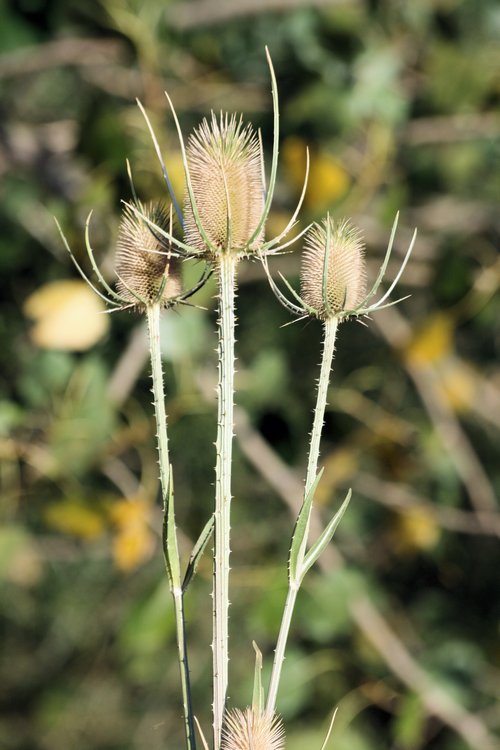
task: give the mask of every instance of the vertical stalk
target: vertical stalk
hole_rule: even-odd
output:
[[[235,287],[237,258],[228,251],[218,257],[218,281],[219,303],[218,338],[219,367],[218,390],[218,425],[216,447],[216,483],[214,520],[215,526],[213,600],[213,722],[214,750],[219,750],[228,681],[228,632],[230,529],[231,477],[233,422],[234,365],[235,327]]]
[[[167,519],[169,497],[171,493],[167,424],[160,343],[160,303],[155,303],[147,307],[147,317],[150,347],[153,401],[157,431],[157,439],[160,473],[160,479],[165,519]],[[164,545],[165,559],[171,592],[173,597],[176,623],[176,636],[181,684],[186,745],[187,750],[196,750],[187,649],[183,600],[183,595],[180,581],[178,551],[175,543],[175,560],[168,559],[168,552]]]
[[[327,400],[327,395],[335,347],[335,343],[338,321],[334,316],[325,320],[324,327],[323,349],[320,373],[317,390],[317,396],[310,442],[304,496],[307,496],[317,476],[321,437]],[[273,664],[266,708],[267,713],[271,715],[275,711],[277,695],[290,627],[297,595],[302,581],[300,576],[296,581],[289,577],[289,586],[278,637]],[[305,554],[309,532],[310,518],[309,516],[304,537],[302,559]]]
[[[318,379],[317,399],[314,413],[314,417],[310,443],[306,478],[305,485],[305,493],[306,495],[316,478],[320,449],[320,443],[324,420],[324,416],[327,403],[327,395],[335,347],[336,334],[338,325],[338,318],[332,317],[326,320],[324,324],[323,350],[319,380]]]
[[[276,707],[277,694],[281,675],[282,668],[285,657],[285,651],[295,604],[298,592],[299,586],[294,583],[290,582],[284,608],[276,647],[271,676],[266,707],[266,711],[268,715],[273,715]]]

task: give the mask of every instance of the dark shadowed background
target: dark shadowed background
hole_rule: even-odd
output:
[[[183,745],[173,617],[159,543],[161,513],[143,323],[131,313],[99,314],[100,300],[80,281],[54,225],[56,215],[83,265],[85,220],[92,209],[92,244],[106,277],[113,280],[112,261],[121,200],[130,198],[125,159],[129,157],[142,200],[166,196],[161,173],[136,97],[149,111],[179,195],[184,191],[179,147],[163,91],[170,91],[186,135],[211,109],[240,112],[262,130],[268,164],[272,134],[271,93],[263,47],[270,46],[281,95],[280,170],[268,237],[281,231],[301,191],[307,144],[311,150],[311,174],[300,226],[325,215],[348,216],[364,230],[369,279],[375,278],[397,209],[401,215],[390,278],[417,225],[419,237],[399,290],[412,298],[374,317],[366,327],[348,321],[340,330],[321,460],[326,470],[317,496],[320,516],[326,521],[351,486],[353,499],[322,569],[311,571],[299,600],[278,707],[286,722],[290,750],[319,750],[333,709],[339,707],[331,747],[337,750],[494,750],[500,743],[499,542],[500,311],[498,242],[500,225],[500,8],[494,0],[336,1],[258,0],[166,0],[4,0],[0,4],[0,286],[2,291],[0,425],[1,484],[0,571],[0,746],[6,750],[176,750]],[[299,502],[319,359],[320,325],[308,321],[282,328],[290,319],[271,293],[258,264],[247,263],[240,272],[232,575],[230,705],[250,703],[255,639],[270,665],[286,589],[286,559],[293,518],[289,507]],[[197,294],[198,306],[164,315],[164,351],[177,505],[183,555],[212,512],[215,427],[214,285]],[[207,553],[187,601],[195,711],[208,734],[211,697],[211,564]],[[271,266],[297,283],[300,247]],[[186,267],[187,283],[199,272]]]

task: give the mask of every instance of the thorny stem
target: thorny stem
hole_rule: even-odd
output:
[[[324,416],[327,403],[327,396],[334,353],[338,321],[336,317],[331,317],[325,321],[324,326],[323,353],[317,391],[317,399],[314,414],[313,427],[312,427],[305,487],[306,495],[316,478],[320,449],[320,443],[324,420]]]
[[[169,498],[170,469],[168,445],[167,424],[160,344],[160,304],[156,303],[146,307],[148,326],[152,376],[155,417],[157,428],[157,441],[159,458],[160,478],[164,512],[166,517]],[[187,649],[185,633],[185,624],[183,598],[180,581],[169,580],[174,603],[176,624],[176,635],[182,693],[186,746],[187,750],[196,750]],[[178,560],[170,561],[166,559],[167,570],[174,568],[178,570]]]
[[[327,401],[327,396],[334,353],[338,320],[335,316],[325,320],[324,327],[323,352],[317,390],[317,396],[310,442],[307,470],[304,492],[306,498],[315,481],[317,474],[321,438]],[[285,657],[285,651],[296,599],[301,584],[302,578],[294,580],[290,577],[288,591],[281,622],[273,664],[266,708],[268,714],[274,713],[282,668]],[[301,554],[303,560],[306,550],[310,518],[308,518]]]
[[[229,252],[219,254],[218,263],[219,311],[218,330],[219,376],[218,381],[218,418],[216,470],[214,568],[213,597],[213,724],[214,750],[219,750],[228,681],[228,634],[230,529],[231,473],[233,429],[234,355],[235,337],[235,286],[237,257]]]

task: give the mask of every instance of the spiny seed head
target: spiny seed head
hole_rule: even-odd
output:
[[[250,125],[244,126],[241,118],[221,114],[218,119],[213,112],[210,122],[205,118],[199,127],[190,135],[186,149],[189,172],[199,218],[203,229],[211,243],[216,248],[215,255],[226,252],[250,254],[258,248],[263,238],[263,228],[248,248],[248,243],[258,226],[264,206],[263,169],[259,140]],[[201,254],[211,254],[204,241],[196,224],[193,208],[187,192],[185,208],[185,241]]]
[[[275,715],[270,716],[264,713],[260,714],[247,707],[244,712],[236,708],[225,714],[225,720],[222,732],[222,739],[221,750],[285,750],[285,737],[283,725],[280,718]]]
[[[364,253],[364,247],[359,230],[346,220],[336,222],[328,216],[321,224],[314,224],[306,235],[301,265],[301,296],[308,306],[314,309],[319,318],[326,319],[340,312],[355,309],[363,300],[366,294],[366,277]],[[325,258],[328,251],[328,263],[325,269]]]
[[[172,298],[180,294],[181,285],[175,262],[168,254],[171,249],[170,243],[157,232],[130,207],[126,206],[123,212],[117,237],[115,267],[118,278],[117,289],[119,295],[142,311],[146,306],[159,302],[167,306]],[[158,203],[152,203],[142,209],[143,215],[158,227],[166,231],[171,231],[171,218],[165,207]],[[163,282],[165,287],[161,290]]]

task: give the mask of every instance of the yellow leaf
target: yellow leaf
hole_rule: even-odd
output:
[[[450,358],[439,369],[440,381],[438,385],[440,396],[446,401],[452,409],[459,413],[467,411],[472,407],[477,389],[477,378],[473,370],[464,363],[455,358]]]
[[[48,283],[32,294],[26,301],[24,307],[25,315],[35,321],[31,334],[32,342],[43,348],[73,351],[87,350],[106,334],[109,326],[109,318],[102,312],[105,308],[102,301],[88,286],[84,281],[68,280]]]
[[[151,504],[143,498],[138,497],[116,501],[110,511],[111,517],[116,527],[112,545],[113,557],[116,567],[123,572],[127,572],[136,568],[150,557],[154,549],[154,536],[149,524],[151,516]]]
[[[120,529],[113,539],[112,548],[114,561],[117,568],[123,572],[127,572],[136,568],[151,557],[154,547],[154,537],[152,531],[145,525],[135,525]]]
[[[105,519],[98,511],[83,504],[82,502],[73,500],[67,500],[51,504],[45,511],[44,515],[46,523],[53,528],[58,531],[75,536],[86,541],[92,541],[101,535],[105,528]]]
[[[311,154],[310,170],[307,190],[305,197],[305,205],[311,209],[319,209],[341,198],[346,192],[350,184],[350,178],[340,162],[324,150]],[[291,137],[285,140],[282,149],[282,155],[284,166],[291,184],[297,192],[301,191],[304,179],[306,164],[306,143],[298,137]]]
[[[132,497],[114,502],[110,511],[111,517],[116,526],[123,528],[129,527],[134,525],[148,523],[151,517],[151,506],[149,502],[143,498],[139,497]]]
[[[448,355],[452,350],[453,323],[450,316],[440,313],[436,313],[429,318],[415,335],[406,350],[406,357],[409,363],[419,365],[432,363]]]
[[[415,551],[430,549],[436,545],[440,537],[440,528],[433,513],[427,509],[415,507],[398,516],[391,534],[391,540],[394,548],[397,553],[411,553]]]

